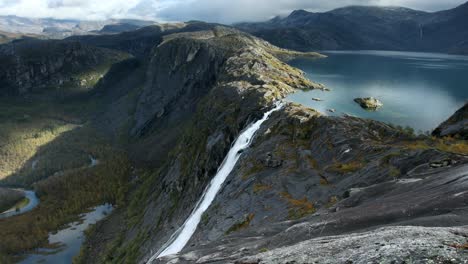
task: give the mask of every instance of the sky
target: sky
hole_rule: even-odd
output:
[[[297,9],[303,9],[314,12],[327,11],[339,7],[350,5],[402,6],[425,11],[438,11],[452,8],[463,3],[468,0],[0,0],[0,15],[14,15],[26,17],[49,17],[61,19],[102,20],[112,18],[128,18],[147,19],[161,21],[177,21],[200,20],[211,22],[230,23],[249,21],[263,21],[278,15],[284,16]]]

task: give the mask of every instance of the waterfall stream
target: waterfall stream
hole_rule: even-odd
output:
[[[255,134],[263,123],[269,118],[272,113],[282,108],[284,104],[277,102],[274,108],[264,114],[263,118],[250,125],[241,133],[232,146],[224,160],[219,168],[217,173],[205,190],[191,214],[182,226],[174,233],[166,244],[155,254],[149,259],[147,263],[152,263],[155,259],[169,255],[175,254],[180,252],[188,242],[192,236],[194,234],[203,214],[209,207],[218,193],[227,177],[231,172],[236,164],[243,150],[249,147]]]

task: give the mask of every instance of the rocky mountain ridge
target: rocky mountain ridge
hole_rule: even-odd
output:
[[[115,29],[110,32],[107,30],[99,33],[119,33],[126,29],[130,26],[135,29],[155,24],[153,21],[149,21],[129,19],[114,19],[99,21],[91,21],[68,19],[38,18],[28,18],[10,15],[11,16],[0,16],[0,31],[12,33],[41,35],[47,38],[59,38],[59,39],[74,35],[81,35],[97,33],[101,30],[107,28],[112,27]],[[123,28],[116,27],[123,24],[127,25],[127,27]]]
[[[380,122],[351,117],[328,117],[299,105],[288,104],[285,108],[272,116],[260,130],[251,148],[246,150],[211,207],[205,214],[197,231],[181,254],[155,261],[165,263],[280,263],[286,255],[293,262],[310,262],[318,259],[307,252],[295,253],[294,248],[310,250],[316,241],[336,242],[334,235],[345,237],[343,257],[351,250],[356,253],[345,260],[356,262],[379,259],[406,260],[415,255],[422,262],[429,258],[439,262],[463,259],[467,255],[456,247],[462,246],[467,223],[466,206],[466,151],[459,141],[418,136]],[[271,104],[297,89],[324,89],[321,85],[315,84],[304,78],[301,72],[277,59],[301,54],[277,48],[261,40],[228,28],[214,27],[208,30],[183,32],[167,35],[152,49],[150,59],[143,67],[145,79],[129,107],[126,95],[110,104],[111,110],[130,114],[119,122],[112,118],[116,114],[105,114],[98,123],[115,126],[132,136],[137,143],[130,148],[133,156],[155,167],[156,172],[139,176],[130,199],[133,208],[108,220],[88,241],[92,246],[84,254],[84,263],[96,263],[110,261],[143,263],[161,247],[184,221],[224,158],[231,144],[243,128],[261,115]],[[416,244],[403,247],[393,242],[391,251],[384,248],[375,255],[364,254],[370,247],[365,241],[395,240],[413,241],[421,231],[433,238],[442,234],[449,243],[433,242],[440,248],[430,252]],[[105,233],[111,226],[120,226],[119,221],[133,222],[117,238]],[[104,79],[97,89],[101,96],[112,91],[112,81]],[[112,246],[106,251],[96,245],[104,236]],[[356,237],[367,237],[355,251]],[[314,246],[327,259],[327,248]],[[138,150],[149,145],[153,147],[142,155]],[[408,256],[405,247],[417,253]],[[440,226],[458,226],[453,229],[444,229]]]
[[[155,263],[281,263],[285,260],[298,263],[316,261],[334,263],[382,261],[453,263],[466,258],[467,214],[468,163],[466,141],[455,138],[420,136],[384,123],[349,116],[331,117],[297,104],[287,103],[285,107],[272,115],[259,130],[250,148],[245,150],[214,202],[205,214],[195,234],[180,254],[160,259]],[[85,94],[97,107],[90,120],[80,129],[93,129],[127,155],[132,166],[109,167],[130,177],[127,186],[119,186],[119,203],[114,213],[90,231],[77,263],[145,263],[169,238],[185,220],[222,162],[232,143],[246,126],[259,118],[278,100],[299,89],[325,89],[322,85],[305,78],[304,73],[284,62],[299,55],[313,59],[324,58],[320,54],[289,51],[232,28],[198,22],[194,22],[166,29],[154,26],[131,32],[101,36],[73,37],[62,41],[40,42],[30,61],[19,56],[21,64],[11,59],[19,68],[34,69],[35,61],[50,61],[56,46],[71,50],[73,70],[45,70],[38,80],[59,80],[66,73],[78,74],[84,67],[93,67],[115,56],[103,75]],[[26,41],[0,46],[8,58],[18,58],[14,45]],[[341,249],[340,258],[334,262],[331,249]],[[26,94],[31,92],[22,85],[14,86]],[[50,177],[60,181],[61,173]],[[13,72],[8,80],[17,80]]]
[[[302,10],[295,11],[285,18],[278,18],[262,23],[246,23],[238,24],[237,27],[284,48],[289,48],[304,51],[321,50],[398,50],[435,52],[467,54],[467,32],[466,28],[468,13],[468,2],[454,9],[432,13],[397,7],[350,6],[322,13],[313,13]]]

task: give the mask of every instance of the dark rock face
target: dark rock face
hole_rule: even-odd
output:
[[[136,122],[133,133],[144,133],[145,128],[163,117],[169,113],[177,113],[182,116],[187,115],[186,111],[193,112],[196,104],[210,89],[216,80],[220,66],[224,63],[225,58],[215,48],[211,47],[205,43],[191,40],[182,39],[178,39],[171,42],[181,42],[166,44],[160,46],[151,61],[147,73],[147,82],[138,102],[136,112]],[[176,106],[178,109],[171,109]]]
[[[293,12],[290,16],[283,19],[276,18],[270,21],[262,23],[248,23],[236,25],[241,29],[253,34],[281,47],[305,51],[316,50],[356,50],[363,49],[429,51],[466,54],[467,50],[466,40],[467,30],[465,26],[468,22],[468,3],[451,10],[430,13],[398,7],[380,7],[354,6],[342,8],[323,13],[312,13],[302,10]]]
[[[244,155],[236,168],[229,177],[225,186],[206,214],[206,220],[199,226],[195,235],[181,254],[163,259],[160,263],[284,263],[288,261],[292,263],[347,263],[365,263],[375,261],[407,261],[411,259],[417,263],[424,263],[432,259],[438,263],[449,261],[456,262],[466,258],[466,253],[455,248],[467,242],[464,236],[468,231],[467,197],[468,160],[466,156],[425,149],[407,149],[404,142],[416,139],[382,123],[350,117],[339,118],[321,117],[312,111],[290,105],[282,113],[274,115],[259,133],[253,146]],[[258,164],[255,158],[266,153],[279,154],[284,161],[281,167],[270,167]],[[254,215],[247,228],[227,233],[231,227],[243,219],[245,215]],[[455,226],[457,228],[439,228]]]
[[[87,82],[98,78],[105,73],[102,69],[128,56],[119,52],[86,46],[76,42],[48,41],[30,39],[26,40],[18,41],[0,46],[0,95],[23,95],[30,92],[43,90],[54,87],[62,87],[73,84],[79,86],[87,87]],[[97,72],[92,72],[94,68]]]
[[[438,137],[451,136],[457,136],[462,138],[468,141],[468,102],[463,107],[456,112],[456,113],[434,130],[433,135]]]

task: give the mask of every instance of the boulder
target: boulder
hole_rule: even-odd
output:
[[[467,103],[447,120],[434,130],[432,134],[439,137],[452,136],[458,136],[464,139],[468,139],[468,103]]]
[[[360,105],[363,108],[367,110],[376,110],[384,105],[383,104],[380,100],[379,100],[373,97],[369,97],[365,98],[357,98],[353,100]]]

